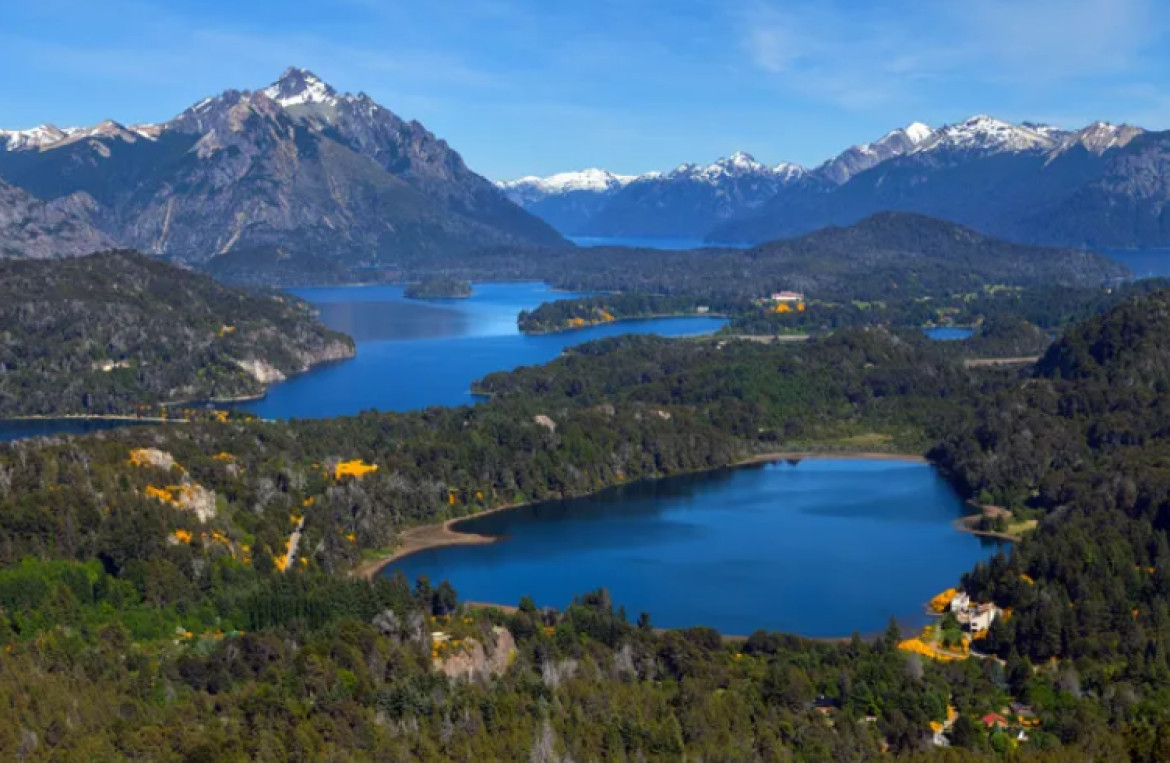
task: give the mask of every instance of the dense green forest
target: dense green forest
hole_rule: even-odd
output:
[[[518,328],[525,333],[534,334],[554,332],[614,321],[672,316],[722,315],[740,315],[756,308],[751,300],[740,298],[718,298],[710,299],[700,296],[671,296],[630,293],[620,293],[554,301],[542,304],[530,311],[521,311],[518,317]]]
[[[1164,760],[1170,750],[1170,470],[1164,435],[1169,423],[1170,292],[1138,295],[1066,331],[1033,368],[966,368],[961,343],[930,342],[917,331],[877,326],[846,328],[808,342],[770,344],[717,337],[701,341],[625,336],[582,345],[547,366],[488,376],[478,385],[493,397],[479,406],[303,422],[211,422],[20,442],[0,447],[0,684],[10,713],[0,728],[0,756],[17,759],[532,759],[879,759],[884,749],[911,759]],[[526,601],[515,614],[463,610],[453,589],[440,581],[360,580],[349,572],[390,549],[401,529],[514,502],[576,495],[613,484],[732,464],[752,454],[821,448],[927,453],[965,494],[1038,521],[1021,543],[966,575],[963,587],[1012,611],[993,625],[980,657],[941,663],[899,650],[897,628],[870,642],[817,643],[770,633],[728,643],[708,629],[656,633],[649,617],[615,610],[604,591],[586,595],[564,612],[538,611]],[[988,319],[975,339],[1014,353],[1038,338],[1035,324],[1006,315]],[[1024,742],[979,720],[1015,703],[1037,718]],[[949,750],[931,746],[932,726],[948,718],[956,718],[945,732]]]
[[[729,318],[723,334],[746,335],[822,334],[844,328],[871,326],[899,327],[980,326],[986,321],[991,332],[1002,336],[1007,321],[1028,323],[1048,334],[1101,313],[1127,299],[1166,288],[1170,283],[1163,279],[1148,279],[1126,283],[1085,287],[985,287],[975,292],[935,297],[900,298],[896,295],[870,302],[858,299],[807,298],[796,307],[767,300],[716,296],[709,294],[668,296],[633,293],[606,294],[547,302],[518,316],[519,329],[526,333],[546,333],[613,321],[672,315],[718,314]],[[1039,354],[1049,342],[1047,338],[1040,344],[1038,331],[1027,341],[1019,335],[1016,343],[1032,348],[1024,354]],[[988,344],[983,350],[1002,355]]]
[[[632,247],[488,247],[474,251],[437,251],[427,257],[345,270],[326,260],[287,253],[245,250],[210,259],[203,267],[220,280],[270,283],[273,271],[282,273],[285,285],[369,282],[398,283],[441,278],[468,281],[542,280],[559,289],[587,292],[614,292],[690,297],[755,299],[775,291],[796,290],[820,299],[876,301],[975,294],[987,287],[1006,286],[1029,288],[1092,288],[1130,276],[1127,268],[1100,255],[1077,250],[1020,245],[985,236],[965,227],[915,214],[888,211],[843,228],[832,227],[798,238],[775,241],[744,250],[712,247],[698,250],[666,250]]]
[[[440,276],[436,276],[408,284],[404,290],[404,296],[411,299],[442,299],[467,298],[472,295],[472,287],[469,281]]]
[[[265,384],[305,370],[315,363],[353,356],[353,341],[319,324],[306,304],[287,295],[259,295],[227,288],[210,279],[131,252],[110,252],[81,258],[46,261],[0,260],[0,416],[35,414],[125,414],[163,402],[249,396],[264,392]]]
[[[819,299],[874,301],[975,294],[987,287],[1006,286],[1029,288],[1093,288],[1131,275],[1125,267],[1102,256],[1084,251],[1020,245],[992,238],[951,223],[910,213],[882,213],[845,228],[830,228],[799,238],[775,241],[745,250],[719,248],[677,251],[621,247],[541,250],[487,249],[468,256],[437,257],[425,265],[386,270],[382,276],[388,280],[411,280],[438,272],[469,280],[538,279],[567,290],[754,299],[781,290],[795,290]]]

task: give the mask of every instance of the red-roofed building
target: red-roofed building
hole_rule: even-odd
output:
[[[989,713],[981,718],[981,721],[986,728],[1007,728],[1009,724],[1005,717],[997,713]]]

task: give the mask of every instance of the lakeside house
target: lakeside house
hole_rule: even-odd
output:
[[[973,634],[979,634],[987,631],[995,619],[1000,616],[1001,610],[992,603],[973,602],[966,592],[958,592],[951,600],[949,608],[955,615],[960,625]]]
[[[792,291],[773,292],[770,298],[772,302],[804,302],[804,294]]]
[[[768,297],[757,299],[755,303],[770,312],[780,313],[803,312],[806,308],[805,297],[803,293],[791,291],[772,292]]]

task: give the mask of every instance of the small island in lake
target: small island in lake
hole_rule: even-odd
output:
[[[411,299],[458,299],[469,298],[473,293],[471,285],[468,281],[445,277],[435,277],[406,285],[404,296]]]

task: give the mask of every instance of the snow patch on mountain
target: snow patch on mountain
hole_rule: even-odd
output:
[[[1067,133],[1056,127],[1031,123],[1012,124],[987,115],[976,115],[958,123],[944,126],[935,131],[930,137],[917,145],[913,152],[920,153],[947,150],[988,153],[1035,151],[1046,151],[1055,148]]]
[[[0,130],[0,142],[5,150],[11,151],[40,149],[64,139],[81,128],[68,128],[62,129],[50,124],[44,124],[36,127],[22,130]]]
[[[294,67],[289,67],[276,82],[261,91],[264,95],[286,108],[308,104],[334,104],[337,100],[337,94],[332,88],[311,72]]]
[[[547,193],[562,193],[576,191],[607,191],[627,184],[639,176],[629,175],[620,175],[601,169],[591,168],[580,171],[558,173],[544,178],[529,176],[512,181],[502,181],[497,185],[506,190],[525,187],[537,188]]]
[[[806,173],[804,168],[792,163],[782,162],[773,167],[760,163],[751,155],[742,151],[738,151],[709,165],[683,164],[666,175],[647,179],[658,179],[673,180],[684,179],[716,184],[726,180],[752,176],[784,182],[789,182]]]
[[[934,129],[921,122],[915,122],[905,127],[890,131],[876,141],[851,147],[822,164],[814,172],[818,177],[837,185],[843,184],[854,176],[890,159],[910,153],[936,135]]]
[[[528,176],[514,180],[497,182],[497,186],[518,204],[530,204],[545,198],[577,192],[608,194],[616,192],[630,185],[679,181],[716,185],[731,180],[754,176],[783,184],[792,182],[806,174],[808,170],[796,164],[783,162],[771,167],[758,161],[751,155],[742,151],[737,152],[710,164],[685,163],[668,172],[649,172],[638,175],[622,175],[595,168],[572,172],[559,173],[546,177]]]
[[[1098,156],[1110,150],[1123,147],[1146,130],[1126,124],[1119,125],[1098,121],[1080,130],[1064,134],[1057,148],[1052,152],[1049,161],[1078,146]]]
[[[105,120],[91,127],[77,127],[59,128],[51,124],[46,124],[23,130],[0,130],[0,150],[17,151],[48,150],[90,138],[120,138],[129,142],[134,142],[140,138],[156,140],[162,129],[157,125],[136,125],[128,128],[112,120]]]

